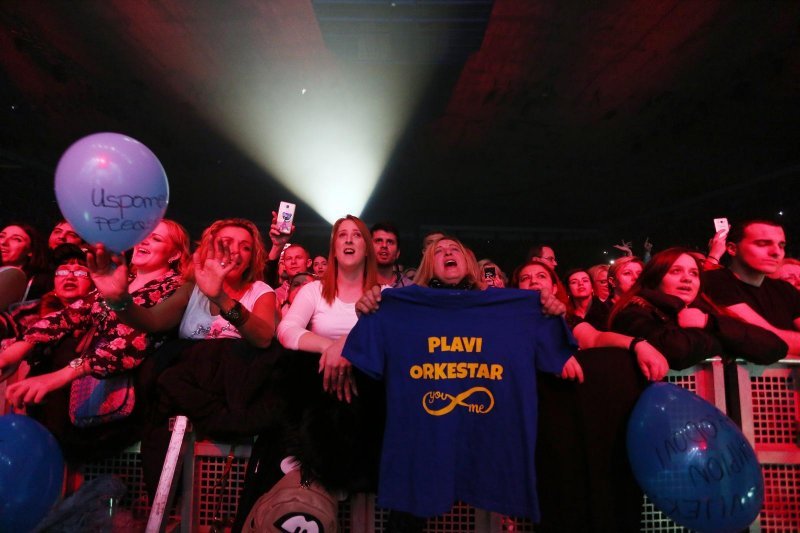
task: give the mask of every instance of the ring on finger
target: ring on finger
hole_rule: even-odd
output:
[[[219,264],[221,268],[225,268],[226,264],[226,262],[221,260]]]

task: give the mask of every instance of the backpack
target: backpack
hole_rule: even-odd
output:
[[[316,482],[302,484],[300,469],[289,472],[265,494],[257,500],[245,521],[242,532],[317,533],[336,533],[338,504],[337,499]]]

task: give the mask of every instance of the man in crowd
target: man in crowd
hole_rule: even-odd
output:
[[[374,225],[371,229],[372,240],[377,259],[378,275],[378,283],[382,285],[388,285],[393,288],[411,285],[413,281],[403,275],[401,271],[397,268],[397,261],[400,255],[400,249],[398,232],[395,226],[386,222],[382,222]]]
[[[552,247],[543,244],[541,245],[537,245],[531,248],[528,254],[528,260],[534,258],[538,258],[546,262],[554,271],[558,264],[556,260],[555,253]]]
[[[783,227],[774,222],[765,220],[750,220],[732,227],[728,236],[726,250],[731,259],[729,268],[705,272],[704,292],[713,300],[749,323],[768,329],[783,339],[789,345],[789,355],[800,355],[800,292],[783,280],[770,279],[767,275],[777,271],[785,254],[785,235]]]
[[[290,285],[290,281],[296,274],[308,271],[312,262],[309,252],[299,244],[287,244],[294,233],[294,225],[289,234],[281,233],[277,225],[277,215],[274,211],[269,234],[272,245],[269,252],[265,273],[265,281],[275,289],[277,309],[280,311],[288,296]],[[283,268],[284,280],[280,279],[279,272],[281,265]]]

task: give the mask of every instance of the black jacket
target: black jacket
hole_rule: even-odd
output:
[[[645,289],[616,315],[610,326],[612,331],[645,338],[667,358],[670,368],[680,370],[694,365],[709,357],[720,355],[736,358],[742,358],[757,364],[768,365],[786,356],[789,346],[776,335],[764,329],[718,313],[701,299],[696,300],[690,307],[696,307],[708,314],[708,322],[705,328],[683,328],[678,324],[677,315],[686,305],[679,298],[659,292]]]

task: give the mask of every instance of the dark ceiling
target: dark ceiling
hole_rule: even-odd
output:
[[[208,102],[237,100],[238,82],[290,64],[307,72],[348,63],[382,78],[425,69],[429,78],[362,217],[370,222],[391,218],[414,240],[430,227],[446,227],[472,240],[481,253],[510,257],[538,239],[554,242],[572,262],[599,262],[602,249],[624,237],[640,243],[647,235],[659,246],[674,244],[702,245],[712,232],[712,217],[783,216],[790,234],[797,232],[800,184],[800,2],[625,0],[600,2],[515,0],[473,1],[130,0],[5,0],[0,9],[0,164],[2,219],[23,218],[45,224],[57,213],[52,192],[53,170],[61,153],[78,138],[99,131],[120,131],[141,141],[159,155],[172,186],[169,215],[197,230],[216,217],[240,215],[264,222],[280,200],[297,201],[300,238],[320,241],[329,226],[203,112]]]

